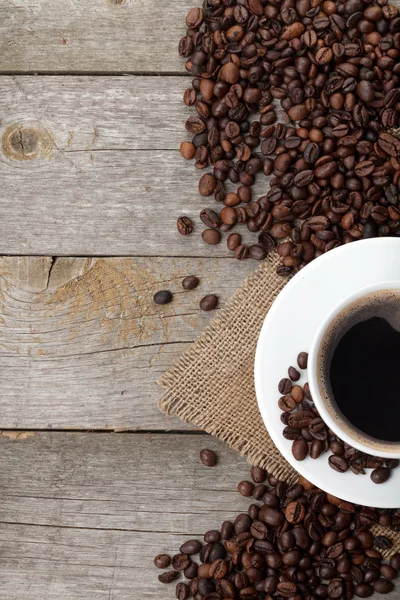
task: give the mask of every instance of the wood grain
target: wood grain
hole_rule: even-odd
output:
[[[185,17],[189,9],[202,4],[197,0],[176,0],[169,2],[158,0],[0,0],[0,72],[52,72],[56,73],[71,72],[155,72],[159,73],[184,72],[184,60],[178,56],[177,47],[180,37],[185,34]]]
[[[1,598],[9,600],[92,600],[96,598],[119,600],[173,600],[176,585],[164,586],[157,581],[158,570],[153,566],[153,557],[159,552],[176,553],[183,542],[194,537],[201,537],[208,529],[218,528],[225,519],[233,519],[251,503],[236,492],[237,483],[249,475],[249,467],[243,459],[220,442],[207,436],[190,435],[80,434],[55,433],[37,435],[21,441],[0,437],[0,536]],[[199,461],[199,451],[206,446],[217,450],[220,464],[213,469],[205,468]]]
[[[1,202],[4,217],[0,221],[0,254],[65,255],[69,256],[112,255],[127,256],[132,255],[229,256],[224,242],[214,247],[206,246],[199,236],[204,227],[199,218],[200,210],[205,207],[220,207],[213,198],[202,198],[198,191],[198,181],[202,173],[196,170],[192,162],[184,161],[179,152],[179,140],[187,139],[183,123],[191,112],[180,102],[184,86],[180,78],[138,77],[65,78],[3,77],[0,89],[0,135],[1,143],[0,156]],[[177,233],[176,220],[182,213],[194,219],[196,230],[191,236],[182,237]],[[266,179],[261,173],[254,193],[261,195],[266,190]],[[244,226],[245,240],[255,241]]]
[[[199,310],[199,301],[205,294],[217,292],[222,307],[237,288],[241,279],[253,269],[254,263],[238,263],[233,259],[147,258],[68,259],[2,257],[0,261],[0,357],[1,427],[29,429],[65,428],[94,429],[182,429],[186,426],[180,421],[171,419],[158,411],[157,400],[161,392],[155,382],[198,335],[212,317],[212,313],[205,313]],[[170,289],[174,294],[173,302],[165,306],[156,306],[153,301],[153,294],[160,289]],[[184,291],[180,282],[185,275],[198,275],[201,280],[200,286],[192,292]]]

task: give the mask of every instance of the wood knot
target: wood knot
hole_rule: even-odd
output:
[[[19,161],[29,161],[38,158],[42,159],[50,157],[53,151],[55,144],[53,134],[48,130],[40,125],[36,126],[20,125],[16,124],[8,127],[5,131],[2,138],[2,151],[7,158]]]

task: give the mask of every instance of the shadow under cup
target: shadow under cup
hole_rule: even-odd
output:
[[[319,394],[316,405],[327,424],[344,441],[369,454],[385,456],[400,457],[400,290],[396,286],[367,293],[348,303],[331,319],[319,338],[319,347],[316,352],[314,376]],[[380,326],[391,331],[391,340],[396,339],[396,355],[383,360],[385,349],[380,347],[381,339],[376,328]],[[398,374],[399,384],[395,387],[388,380],[384,372],[372,369],[379,361],[387,367],[394,378]],[[368,432],[373,430],[381,432],[376,438]],[[382,393],[368,393],[372,390],[382,390]],[[354,337],[362,330],[364,337]],[[361,347],[355,344],[355,340],[360,341]],[[355,389],[364,391],[352,394]],[[335,391],[340,405],[335,399]],[[348,352],[341,351],[345,346]],[[376,364],[374,357],[379,357]],[[351,349],[351,340],[354,344]]]

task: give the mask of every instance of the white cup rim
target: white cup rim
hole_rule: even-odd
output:
[[[367,295],[375,292],[387,290],[400,290],[400,280],[390,280],[376,283],[360,288],[343,299],[325,318],[319,328],[313,340],[309,354],[308,363],[308,375],[311,394],[315,405],[321,417],[325,423],[339,438],[353,447],[367,454],[389,458],[400,458],[400,442],[377,442],[373,448],[363,443],[357,438],[351,436],[345,430],[340,428],[338,421],[333,418],[322,399],[319,388],[319,383],[317,374],[319,359],[318,361],[320,347],[323,339],[329,327],[337,316],[349,305]]]

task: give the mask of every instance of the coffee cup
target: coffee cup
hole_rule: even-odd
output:
[[[310,349],[308,363],[308,377],[312,397],[321,417],[327,425],[339,438],[353,447],[367,454],[389,458],[400,458],[400,422],[398,418],[396,399],[399,395],[398,389],[394,389],[381,370],[385,368],[385,351],[397,351],[400,339],[400,280],[380,282],[358,289],[336,305],[322,322],[316,333]],[[382,339],[393,344],[392,348],[381,347]],[[391,396],[384,395],[386,388],[391,389]],[[396,375],[393,364],[389,375]],[[397,352],[397,363],[400,358],[400,352]]]

